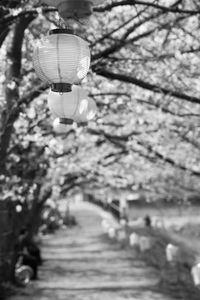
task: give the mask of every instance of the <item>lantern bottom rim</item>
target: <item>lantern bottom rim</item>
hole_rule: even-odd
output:
[[[68,83],[64,83],[60,82],[62,83],[53,83],[51,86],[51,90],[54,92],[62,93],[71,92],[72,90],[72,85]]]
[[[74,34],[74,32],[73,28],[58,28],[50,30],[49,35],[58,34]]]
[[[60,124],[67,124],[65,125],[73,124],[73,120],[72,119],[64,118],[60,118],[59,121]]]

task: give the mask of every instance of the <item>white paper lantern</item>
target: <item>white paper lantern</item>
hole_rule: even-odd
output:
[[[52,92],[52,90],[49,94],[48,101],[49,107],[54,116],[58,118],[61,118],[61,122],[65,121],[69,124],[73,122],[74,121],[78,123],[88,122],[89,121],[95,116],[96,110],[96,105],[94,101],[92,99],[88,98],[87,92],[83,89],[82,88],[77,86],[73,86],[72,88],[72,92],[64,93],[60,93]]]
[[[56,29],[51,31],[49,36],[48,36],[42,41],[40,46],[36,47],[33,56],[33,62],[35,70],[40,79],[47,83],[51,85],[53,91],[62,92],[67,92],[71,90],[71,84],[79,84],[86,75],[89,69],[90,63],[90,51],[87,42],[75,35],[67,33],[68,31],[64,29]]]
[[[126,233],[123,229],[119,229],[121,230],[118,230],[117,234],[117,238],[120,242],[121,241],[126,239]]]
[[[138,234],[134,233],[132,233],[129,237],[129,242],[130,246],[138,246],[140,241],[140,238]]]
[[[179,248],[177,246],[170,244],[168,244],[166,248],[166,258],[168,262],[176,262],[178,258],[179,254]]]
[[[150,249],[151,247],[151,242],[150,238],[144,236],[139,238],[139,243],[140,251],[143,252]]]
[[[200,284],[200,264],[195,265],[192,269],[191,272],[193,279],[193,283],[194,281],[195,286],[199,286]]]
[[[127,220],[122,218],[121,220],[120,218],[120,225],[122,226],[126,226],[127,224]]]
[[[108,232],[108,236],[113,239],[115,236],[115,229],[111,227],[112,228],[109,228]]]
[[[82,19],[88,18],[92,13],[93,9],[93,6],[97,6],[103,3],[106,0],[56,0],[42,0],[42,2],[48,5],[53,6],[57,8],[60,15],[64,20],[68,21],[69,18]]]
[[[110,227],[110,226],[107,220],[103,219],[101,223],[102,228],[103,226],[103,230],[106,234],[107,233]]]
[[[162,218],[155,216],[153,216],[152,219],[152,226],[156,228],[160,228],[160,229],[164,228],[164,223],[162,219]]]
[[[18,204],[17,206],[16,204],[16,212],[18,213],[22,212],[22,205]]]

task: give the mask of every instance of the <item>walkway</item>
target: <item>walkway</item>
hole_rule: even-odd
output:
[[[13,300],[24,300],[28,299],[33,300],[109,300],[113,299],[118,300],[130,299],[135,300],[173,300],[152,290],[157,282],[158,278],[154,270],[148,267],[142,262],[136,259],[133,252],[123,249],[116,243],[112,243],[103,235],[101,225],[101,218],[98,210],[91,208],[87,205],[75,209],[74,214],[78,220],[79,226],[69,230],[60,230],[53,236],[46,237],[44,241],[43,252],[45,262],[40,272],[40,280],[31,284],[29,287],[23,290],[23,294],[10,298]]]

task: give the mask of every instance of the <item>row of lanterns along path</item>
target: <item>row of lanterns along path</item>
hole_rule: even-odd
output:
[[[111,225],[110,224],[108,220],[104,219],[102,221],[102,225],[104,232],[108,234],[109,238],[114,239],[115,239],[120,242],[124,242],[128,239],[130,247],[134,247],[140,250],[140,252],[150,251],[154,244],[154,239],[148,236],[142,236],[134,232],[130,233],[132,234],[128,234],[126,229],[126,225],[118,226],[120,227],[115,228]],[[168,244],[167,244],[165,249],[166,257],[166,261],[172,266],[176,266],[180,260],[181,255],[181,251],[180,247],[170,243]],[[191,268],[191,274],[194,284],[196,287],[200,288],[200,263],[196,262]]]
[[[87,74],[90,66],[90,50],[87,42],[80,37],[74,34],[72,29],[55,29],[50,31],[49,35],[45,39],[41,41],[40,45],[35,48],[33,56],[33,64],[36,72],[42,81],[50,85],[51,90],[48,96],[48,103],[50,110],[55,118],[59,118],[57,124],[71,124],[75,122],[80,125],[85,125],[95,116],[96,110],[96,105],[94,101],[88,97],[88,93],[82,87],[78,86]],[[55,6],[63,19],[66,21],[71,18],[88,18],[92,13],[92,6],[102,4],[102,0],[92,0],[88,1],[84,0],[58,0],[57,2],[54,0],[42,0],[43,3],[51,6]]]

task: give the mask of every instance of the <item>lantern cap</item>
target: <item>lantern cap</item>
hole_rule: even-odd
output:
[[[73,124],[73,120],[72,119],[64,118],[59,118],[59,123],[62,124],[67,124],[65,125]]]
[[[92,14],[93,10],[92,5],[93,7],[93,2],[90,0],[79,0],[73,1],[75,0],[69,0],[67,1],[63,1],[57,5],[58,11],[61,16],[64,20],[67,20],[69,18],[77,19],[87,18]]]
[[[72,90],[72,85],[68,83],[53,83],[51,86],[51,90],[54,92],[63,93],[67,92],[71,92]]]
[[[57,28],[49,31],[49,35],[58,34],[73,34],[74,32],[75,31],[71,28],[63,28],[61,29]]]

